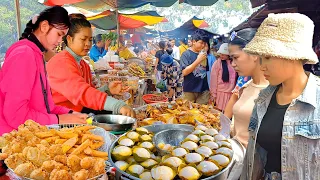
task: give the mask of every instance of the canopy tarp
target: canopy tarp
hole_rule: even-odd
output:
[[[163,32],[159,33],[162,35],[172,37],[180,38],[184,38],[188,36],[188,35],[192,35],[196,30],[208,27],[208,25],[206,21],[202,19],[196,18],[198,17],[194,17],[192,18],[186,22],[181,26],[171,31]],[[204,31],[211,37],[218,34],[210,32],[206,30]]]
[[[132,29],[142,27],[148,25],[152,25],[157,24],[161,22],[167,22],[167,19],[164,17],[159,15],[157,12],[153,11],[146,11],[144,12],[140,12],[133,14],[119,14],[118,19],[120,25],[120,29]],[[88,16],[84,13],[87,17],[87,18],[90,22],[92,24],[96,27],[101,29],[108,30],[116,29],[117,27],[117,18],[115,13],[110,11],[104,11],[104,12],[94,15],[90,15]]]
[[[107,5],[112,7],[115,8],[122,9],[131,8],[135,8],[143,6],[147,4],[150,4],[157,7],[169,7],[171,6],[178,1],[180,2],[178,3],[186,3],[195,6],[209,6],[214,4],[219,0],[42,0],[44,4],[49,6],[60,5],[60,6],[69,4],[86,9],[93,9],[100,8]]]

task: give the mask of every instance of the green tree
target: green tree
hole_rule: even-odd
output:
[[[0,3],[0,10],[1,14],[0,23],[0,53],[4,53],[8,47],[10,47],[13,43],[17,41],[19,37],[17,37],[16,15],[14,1],[12,0],[1,0]],[[39,3],[35,0],[21,0],[20,3],[20,13],[22,29],[23,31],[27,23],[33,16],[34,15],[39,13],[46,8],[45,6]]]

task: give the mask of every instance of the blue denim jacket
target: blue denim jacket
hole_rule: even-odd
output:
[[[273,179],[268,175],[270,179],[278,180],[282,178],[284,180],[320,180],[320,79],[312,74],[310,74],[305,88],[301,95],[292,101],[285,114],[283,124],[281,150],[281,176],[277,178],[277,174],[273,174]],[[276,86],[268,86],[267,88],[261,91],[254,107],[249,126],[249,142],[244,163],[244,168],[241,176],[241,180],[255,180],[259,178],[263,172],[263,167],[265,166],[267,157],[267,152],[256,143],[257,134],[262,120],[266,112],[273,94],[276,90]]]

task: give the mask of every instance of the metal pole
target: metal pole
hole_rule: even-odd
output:
[[[120,48],[120,27],[119,16],[119,12],[117,7],[116,12],[117,26],[117,35],[118,33],[117,40],[118,48]]]
[[[15,6],[16,14],[16,18],[17,22],[16,20],[17,26],[17,33],[18,37],[17,35],[18,38],[18,40],[22,33],[21,30],[21,26],[20,11],[20,7],[19,0],[15,0]]]

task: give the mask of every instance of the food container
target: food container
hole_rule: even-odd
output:
[[[202,179],[200,180],[226,180],[230,171],[231,170],[233,166],[235,161],[234,156],[229,164],[229,165],[217,174],[213,176]],[[116,166],[114,161],[113,160],[111,156],[109,159],[110,164],[116,169],[116,175],[115,179],[118,180],[122,179],[129,180],[140,180],[140,179],[125,172],[121,170]],[[242,147],[238,143],[231,139],[232,149],[238,149]],[[114,141],[109,150],[109,154],[112,154],[112,150],[115,148],[118,143],[117,141],[122,137],[120,137],[115,141]],[[152,132],[148,126],[143,127],[146,128],[150,131]],[[153,133],[155,133],[154,131]]]
[[[139,83],[138,85],[139,81],[139,77],[137,77],[131,76],[133,77],[128,77],[127,82],[127,84],[125,84],[135,91],[137,91],[139,87]]]
[[[118,71],[118,76],[128,76],[129,74],[128,70],[120,70],[122,71]]]
[[[145,103],[150,104],[162,102],[168,102],[168,98],[162,95],[148,94],[144,95],[142,97],[145,102]]]
[[[113,97],[119,100],[126,101],[130,99],[131,98],[131,94],[128,92],[126,92],[122,95],[114,95]]]
[[[112,55],[110,59],[110,62],[119,62],[119,56],[117,55]]]
[[[123,70],[124,68],[124,64],[123,64],[117,63],[119,64],[114,64],[114,69],[117,70]]]
[[[131,130],[136,121],[136,119],[130,117],[119,115],[109,115],[105,114],[107,115],[96,115],[93,117],[93,121],[92,124],[96,126],[100,127],[107,131],[126,131]]]
[[[108,78],[108,82],[117,81],[121,81],[125,84],[123,85],[126,85],[129,77],[125,76],[109,76]]]
[[[109,75],[103,74],[104,75],[99,75],[101,86],[106,85],[108,82]]]
[[[230,130],[231,120],[222,113],[222,112],[212,109],[211,112],[214,113],[219,113],[220,117],[220,121],[221,129],[219,133],[223,135],[228,138],[230,137]],[[145,112],[148,106],[159,106],[163,104],[174,104],[172,103],[165,102],[163,103],[158,103],[146,105],[139,107],[134,109],[137,115],[142,112]]]
[[[110,148],[113,143],[117,138],[118,137],[110,133],[99,127],[94,128],[96,129],[91,130],[92,133],[96,135],[99,135],[103,137],[105,141],[104,145],[98,149],[100,151],[109,152]],[[55,124],[51,125],[46,126],[50,129],[56,129],[58,130],[64,128],[72,128],[76,126],[87,126],[89,125],[79,124]],[[21,177],[15,174],[13,169],[9,168],[7,169],[8,173],[12,179],[19,180],[32,180],[29,178]],[[87,180],[97,180],[103,177],[106,174],[102,174],[97,176],[96,176],[89,179]],[[106,170],[111,167],[106,166]],[[107,162],[106,160],[106,164],[110,164]]]
[[[144,126],[144,128],[145,128],[149,131],[154,132],[152,133],[157,133],[165,130],[172,129],[178,129],[188,131],[193,131],[194,127],[194,126],[186,124],[153,124],[155,125]]]
[[[118,71],[119,70],[108,70],[108,75],[115,76],[117,75]]]
[[[165,144],[169,144],[173,146],[179,146],[182,141],[190,134],[192,133],[192,131],[177,129],[169,129],[167,130],[161,131],[155,134],[153,138],[153,142],[156,147],[157,150],[160,155],[163,156],[170,153],[171,152],[163,150],[158,147],[158,144],[162,143]]]

